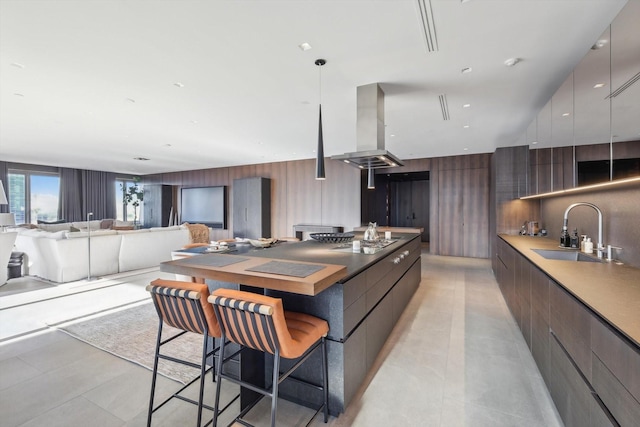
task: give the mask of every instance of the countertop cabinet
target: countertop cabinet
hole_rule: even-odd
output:
[[[269,290],[268,295],[282,298],[285,307],[293,307],[300,311],[325,319],[329,322],[330,328],[327,338],[329,369],[329,405],[331,413],[337,414],[344,411],[356,394],[394,327],[417,289],[421,279],[421,254],[420,237],[416,235],[409,241],[343,283],[337,283],[313,297]],[[310,390],[293,382],[281,384],[281,395],[309,403],[310,407],[316,407],[319,403],[317,390]],[[301,375],[303,379],[317,382],[320,365],[320,359],[310,363],[309,371]],[[295,243],[302,246],[305,242]]]
[[[258,177],[234,179],[232,192],[233,196],[232,204],[233,218],[233,236],[238,237],[255,239],[271,237],[271,180],[267,178]]]
[[[622,335],[571,293],[518,251],[499,237],[496,254],[495,274],[506,302],[532,352],[533,356],[561,417],[566,426],[636,426],[640,417],[640,351],[637,345]]]

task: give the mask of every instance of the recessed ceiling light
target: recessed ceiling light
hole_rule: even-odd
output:
[[[468,151],[468,148],[466,147],[462,150],[467,151]]]
[[[471,127],[468,125],[464,125],[463,128],[466,128],[464,129]]]
[[[472,72],[472,68],[470,67],[464,67],[466,68],[462,68],[461,73],[466,74]]]
[[[24,94],[20,93],[13,93],[13,95],[20,97],[24,97]]]
[[[134,160],[143,161],[147,161],[151,160],[149,158],[139,157],[135,157]]]
[[[395,137],[396,135],[395,134],[391,134],[390,137]]]
[[[593,46],[592,44],[591,50],[596,50],[600,49],[606,45],[608,41],[609,40],[603,39],[601,39],[597,41],[596,42]]]
[[[163,145],[165,146],[163,147],[171,147],[172,145],[168,143]]]
[[[303,51],[306,51],[312,49],[312,47],[309,43],[305,42],[297,46]]]
[[[520,58],[510,58],[504,61],[504,65],[508,67],[512,67],[518,63],[522,61],[521,60]]]
[[[125,98],[125,100],[131,103],[135,103],[136,102],[135,99],[129,98]]]
[[[191,120],[192,125],[193,124],[197,124],[199,122],[196,120]]]
[[[534,141],[530,144],[535,145],[539,142],[538,141]]]
[[[463,108],[469,108],[471,105],[472,104],[463,104]]]
[[[570,116],[570,113],[568,112],[566,112],[561,115],[564,117]]]
[[[184,87],[184,84],[180,82],[176,82],[172,84],[177,87],[182,88]]]
[[[605,86],[605,84],[603,83],[600,83],[596,84],[592,87],[595,88],[601,88]]]
[[[22,64],[18,63],[11,63],[11,66],[22,69],[23,69],[26,67]]]

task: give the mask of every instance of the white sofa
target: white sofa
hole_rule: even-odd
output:
[[[101,276],[138,269],[158,266],[161,262],[171,260],[171,251],[182,247],[191,241],[187,227],[175,226],[126,231],[120,230],[91,230],[91,276]],[[55,282],[62,283],[82,279],[88,277],[88,258],[89,240],[87,231],[71,232],[62,230],[54,232],[45,231],[41,229],[20,230],[16,240],[16,250],[25,253],[25,273]]]

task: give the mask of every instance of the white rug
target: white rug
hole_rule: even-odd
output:
[[[98,348],[152,370],[158,325],[158,317],[153,304],[149,303],[60,327],[64,331],[72,336]],[[200,364],[203,336],[198,334],[188,333],[183,336],[163,346],[162,353],[185,359]],[[158,370],[160,374],[185,384],[198,375],[198,370],[181,364],[160,360]],[[180,331],[165,325],[163,329],[163,338],[171,337]]]

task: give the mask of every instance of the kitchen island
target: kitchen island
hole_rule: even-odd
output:
[[[285,309],[307,313],[327,320],[330,328],[327,339],[329,370],[329,410],[334,416],[344,411],[362,383],[387,338],[418,286],[421,277],[420,235],[394,233],[389,244],[368,253],[353,253],[350,245],[309,241],[279,244],[266,249],[257,249],[238,245],[237,250],[228,254],[204,254],[162,263],[160,269],[167,272],[206,278],[211,290],[218,287],[247,288],[283,299]],[[280,396],[315,408],[321,404],[321,393],[305,384],[286,380],[280,387]],[[313,271],[312,266],[325,267],[303,277],[252,271],[248,269],[270,262],[300,264]],[[320,355],[315,355],[295,372],[301,379],[319,383],[321,368]],[[219,262],[208,262],[215,257],[240,258],[237,262],[222,266],[211,266]],[[332,278],[335,282],[327,285],[326,277]],[[356,233],[356,239],[361,239],[363,235]],[[288,364],[283,363],[282,370],[287,369]],[[291,287],[286,282],[296,282]],[[271,366],[268,358],[265,366]],[[236,270],[237,275],[228,270]]]

